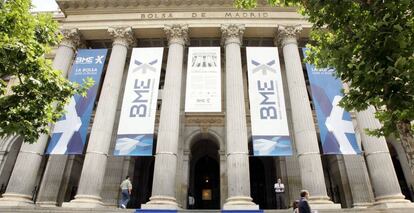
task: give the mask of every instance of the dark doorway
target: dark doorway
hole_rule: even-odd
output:
[[[265,180],[264,167],[263,165],[258,158],[251,157],[249,161],[250,171],[250,179],[251,185],[250,183],[251,191],[251,197],[253,198],[253,202],[257,204],[257,206],[258,204],[260,209],[264,209],[266,205],[266,202],[265,197],[266,199]]]
[[[142,204],[148,202],[152,192],[153,173],[154,169],[154,157],[135,157],[134,172],[133,177],[131,177],[131,181],[133,185],[131,196],[131,199],[128,204],[127,208],[140,208]]]
[[[409,200],[414,201],[414,190],[413,186],[409,186],[409,185],[406,180],[405,177],[402,166],[400,162],[398,154],[394,147],[393,148],[392,144],[388,143],[388,146],[392,160],[396,174],[398,179],[402,194]]]
[[[192,151],[190,169],[190,181],[189,194],[192,194],[195,199],[194,209],[220,209],[220,170],[218,158],[218,147],[214,142],[207,140],[196,141],[191,150]]]
[[[251,155],[249,158],[250,187],[251,196],[254,203],[258,204],[260,209],[276,209],[276,199],[274,189],[274,184],[276,180],[277,173],[276,172],[274,158],[272,157],[263,157],[253,156],[253,150],[252,143],[253,142],[249,141],[249,155]],[[288,186],[287,182],[284,182],[286,188]],[[286,208],[286,201],[284,205]]]

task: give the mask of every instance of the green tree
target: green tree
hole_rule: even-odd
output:
[[[50,51],[50,46],[56,46],[62,37],[58,32],[58,26],[57,22],[53,20],[50,14],[31,14],[29,10],[31,7],[31,0],[13,0],[0,3],[0,136],[4,136],[17,134],[23,137],[24,141],[30,143],[35,142],[41,133],[49,133],[48,124],[56,122],[63,114],[65,105],[71,96],[77,93],[85,95],[87,89],[93,82],[87,80],[83,86],[70,82],[61,75],[61,71],[52,69],[51,62],[43,57]],[[4,80],[14,75],[18,80],[17,84],[11,88],[11,93],[6,95],[6,83]]]
[[[372,104],[376,109],[376,116],[382,124],[382,128],[374,130],[366,130],[371,134],[378,136],[394,134],[400,138],[413,174],[414,172],[414,142],[413,138],[414,100],[414,1],[410,0],[305,0],[268,0],[269,4],[283,6],[300,5],[300,11],[314,25],[312,29],[309,55],[307,61],[319,67],[335,67],[337,71],[337,77],[350,84],[350,89],[346,93],[340,104],[348,110],[362,111]],[[256,0],[235,0],[235,6],[248,9],[256,7]]]

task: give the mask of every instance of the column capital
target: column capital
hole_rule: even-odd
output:
[[[245,26],[241,24],[225,24],[221,25],[222,40],[222,44],[225,45],[229,44],[230,43],[236,43],[240,45],[242,42],[243,35],[245,30]]]
[[[280,44],[282,47],[286,45],[286,44],[290,44],[292,43],[297,44],[297,38],[302,29],[301,25],[287,25],[285,26],[279,26],[277,29],[277,34],[275,38],[275,44],[278,45]]]
[[[128,48],[131,44],[133,44],[135,40],[133,35],[132,28],[130,27],[110,27],[108,28],[108,32],[112,37],[113,41],[113,45],[120,44],[118,45],[122,45]]]
[[[189,30],[188,25],[172,24],[174,25],[165,25],[164,27],[164,31],[168,40],[170,46],[173,43],[177,43],[183,45],[183,46],[189,43],[189,39],[188,34]]]
[[[61,29],[60,32],[63,37],[63,38],[60,44],[58,45],[66,46],[75,50],[81,45],[81,41],[80,34],[79,30],[76,28],[63,28],[65,29]]]

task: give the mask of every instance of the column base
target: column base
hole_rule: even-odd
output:
[[[141,205],[141,209],[157,209],[174,210],[178,210],[180,209],[178,204],[177,203],[175,198],[174,197],[166,196],[153,196],[149,199],[151,200],[145,204],[143,204]]]
[[[33,206],[35,205],[33,201],[32,202],[32,197],[27,195],[11,193],[6,193],[2,195],[3,197],[4,198],[0,198],[0,206]]]
[[[372,207],[374,204],[372,203],[366,202],[363,202],[359,203],[355,203],[353,204],[353,208],[357,209],[368,208]]]
[[[376,197],[376,202],[375,200],[373,208],[414,208],[414,203],[413,203],[408,200],[406,200],[404,195],[391,195],[393,196],[388,196]]]
[[[309,204],[311,208],[315,210],[330,209],[341,209],[341,204],[337,204],[332,202],[327,196],[310,196],[309,199]]]
[[[223,210],[259,210],[259,206],[252,202],[252,198],[251,197],[243,196],[234,196],[227,199],[226,202],[223,206]]]
[[[43,207],[57,207],[57,203],[52,201],[41,201],[39,202],[40,201],[36,202],[36,205]]]
[[[105,207],[101,201],[101,197],[88,195],[76,195],[74,200],[72,200],[69,202],[64,202],[62,205],[62,207],[67,208],[105,208]]]

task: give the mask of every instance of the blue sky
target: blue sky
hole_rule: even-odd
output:
[[[33,3],[34,7],[33,11],[53,11],[57,10],[58,7],[55,1],[56,0],[32,0],[32,5]]]

